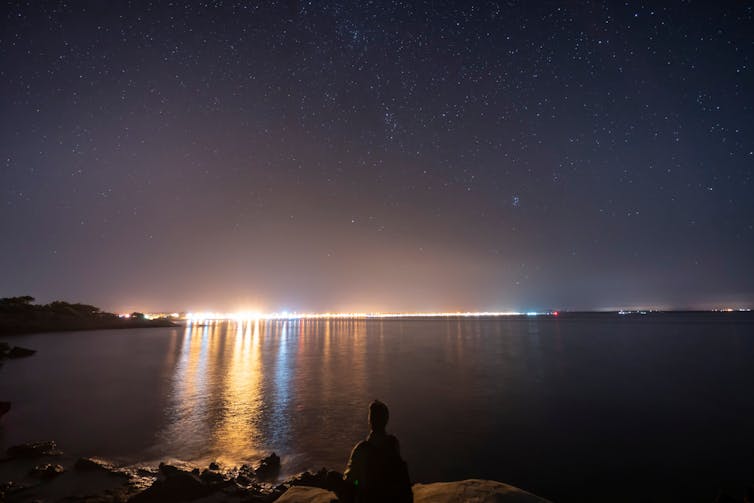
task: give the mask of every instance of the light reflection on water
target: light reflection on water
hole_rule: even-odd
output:
[[[6,363],[0,370],[0,398],[13,401],[12,413],[4,417],[0,429],[0,448],[24,441],[55,439],[63,449],[75,455],[99,455],[130,463],[171,459],[204,463],[212,459],[231,464],[255,461],[274,450],[283,457],[284,474],[325,466],[342,470],[352,446],[366,434],[366,404],[376,397],[387,401],[391,411],[389,430],[397,434],[414,480],[425,481],[476,477],[505,480],[558,500],[579,492],[573,481],[592,486],[622,484],[629,472],[674,491],[690,479],[714,481],[715,472],[730,480],[747,477],[751,469],[740,447],[754,445],[749,419],[754,416],[754,406],[740,384],[754,382],[752,323],[718,323],[715,319],[683,317],[632,321],[624,318],[456,320],[285,320],[211,323],[177,328],[41,334],[16,337],[12,343],[37,349],[35,357]]]
[[[291,320],[269,321],[250,320],[239,322],[216,322],[203,325],[186,325],[182,337],[172,336],[170,349],[178,356],[166,358],[167,373],[171,375],[164,414],[165,425],[156,435],[156,442],[149,451],[149,457],[167,456],[185,461],[203,462],[213,459],[230,464],[255,461],[273,450],[289,458],[289,465],[300,467],[301,450],[291,440],[306,433],[292,429],[314,422],[324,438],[337,436],[337,432],[354,432],[354,440],[364,434],[363,407],[369,400],[366,390],[367,377],[366,320]],[[356,410],[360,406],[358,421],[347,420],[348,425],[337,425],[331,416],[329,404],[342,402],[345,395]],[[346,446],[334,465],[340,469],[349,451]],[[315,450],[325,447],[314,441]],[[314,413],[314,418],[300,416]]]

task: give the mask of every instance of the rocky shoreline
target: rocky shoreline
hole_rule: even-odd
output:
[[[0,460],[0,502],[8,503],[34,501],[40,503],[58,501],[74,503],[147,503],[193,501],[198,502],[269,503],[277,501],[284,503],[307,503],[336,501],[335,493],[342,481],[342,473],[323,468],[316,473],[304,472],[283,481],[277,480],[280,469],[280,459],[274,452],[254,465],[224,466],[214,462],[205,468],[161,463],[157,467],[141,466],[117,466],[105,460],[94,458],[69,458],[51,441],[16,445],[7,450],[6,457]],[[464,501],[471,497],[476,501],[535,503],[547,503],[544,499],[495,481],[468,480],[468,481],[414,485],[415,502],[439,502]]]

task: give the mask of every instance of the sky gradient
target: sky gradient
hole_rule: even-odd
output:
[[[332,310],[385,311],[591,309],[630,307],[701,308],[754,305],[754,26],[750,2],[414,2],[142,2],[22,2],[3,5],[0,39],[0,296],[29,294],[44,302],[56,299],[87,302],[113,310]]]

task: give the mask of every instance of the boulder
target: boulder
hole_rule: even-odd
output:
[[[301,486],[292,486],[275,501],[278,503],[330,503],[337,500],[335,493],[320,488]]]
[[[215,485],[222,484],[226,481],[222,474],[216,471],[210,470],[205,470],[201,473],[200,477],[202,481],[208,484],[213,484]]]
[[[167,477],[176,474],[182,470],[172,465],[167,464],[161,462],[158,467],[159,473]]]
[[[461,481],[426,484],[417,484],[413,485],[414,503],[454,503],[463,502],[486,503],[549,503],[548,501],[509,485],[494,481],[473,479]],[[329,503],[337,498],[335,493],[321,488],[293,485],[276,502],[281,503]]]
[[[80,458],[75,462],[74,467],[76,470],[83,471],[97,472],[106,473],[110,475],[128,478],[128,474],[119,470],[114,466],[106,461],[95,458]]]
[[[213,470],[215,471],[220,470],[220,468],[219,464],[215,461],[214,461],[209,464],[209,470]]]
[[[7,358],[20,358],[32,356],[36,353],[36,350],[29,349],[20,347],[13,347],[7,354]]]
[[[33,486],[19,484],[13,481],[8,481],[0,485],[0,502],[6,501],[2,499],[20,493],[28,489]]]
[[[192,473],[184,471],[170,465],[166,465],[160,464],[160,471],[165,476],[163,480],[157,480],[147,489],[131,498],[128,502],[146,503],[190,501],[207,496],[213,490],[203,483],[201,479]]]
[[[256,477],[260,480],[274,480],[279,474],[281,466],[280,457],[273,452],[271,455],[262,459],[259,463],[255,471]]]
[[[33,468],[30,473],[32,476],[43,479],[49,479],[61,474],[65,471],[62,466],[58,464],[45,464],[43,465],[38,465]]]
[[[238,474],[235,479],[236,483],[240,485],[241,486],[248,486],[252,484],[253,480],[247,476],[243,474]]]
[[[305,486],[322,488],[336,493],[342,490],[344,485],[342,473],[322,468],[317,473],[305,472],[300,474],[285,482],[292,486]]]
[[[61,452],[56,449],[56,445],[54,441],[46,441],[42,442],[35,442],[22,444],[9,447],[6,452],[10,458],[33,458],[61,454]]]
[[[476,503],[549,503],[546,500],[517,488],[497,481],[487,480],[470,479],[461,481],[424,484],[417,484],[413,485],[414,503],[453,503],[461,501],[472,501]]]

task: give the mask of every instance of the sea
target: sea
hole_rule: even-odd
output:
[[[12,410],[0,422],[0,448],[23,442],[53,439],[66,454],[103,457],[124,464],[155,464],[162,460],[202,464],[215,460],[227,465],[252,464],[273,451],[282,457],[283,477],[305,470],[344,469],[352,447],[368,434],[367,407],[374,398],[387,403],[391,414],[387,430],[397,436],[414,483],[480,478],[500,480],[555,501],[713,501],[721,490],[740,497],[754,481],[754,313],[724,313],[572,314],[485,318],[287,320],[197,323],[177,327],[32,334],[4,338],[11,344],[38,350],[33,357],[7,361],[0,368],[0,400],[12,401]]]

